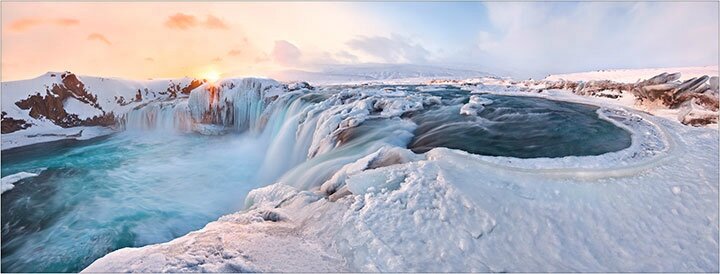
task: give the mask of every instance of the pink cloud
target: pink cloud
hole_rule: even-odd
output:
[[[234,50],[230,50],[228,53],[229,56],[240,56],[242,53],[242,51],[237,49],[232,49]]]
[[[70,18],[57,18],[59,19],[54,19],[52,22],[57,25],[64,26],[68,26],[75,25],[79,24],[79,20]]]
[[[70,26],[79,24],[79,20],[68,18],[47,19],[37,18],[21,18],[10,23],[8,28],[10,31],[21,32],[37,26],[44,25]]]
[[[227,29],[229,28],[225,22],[219,18],[212,15],[207,15],[205,21],[200,22],[196,16],[180,13],[176,13],[176,14],[169,16],[164,25],[169,28],[185,30],[195,27],[200,26],[210,29]]]
[[[197,20],[194,16],[181,13],[176,13],[176,14],[169,16],[164,25],[169,28],[180,29],[184,30],[195,26],[198,24]]]
[[[99,33],[90,33],[92,34],[88,35],[87,39],[92,41],[94,40],[102,42],[108,45],[112,45],[112,43],[103,35]]]
[[[208,28],[213,29],[228,29],[228,26],[220,19],[216,17],[208,14],[206,20],[203,25]]]

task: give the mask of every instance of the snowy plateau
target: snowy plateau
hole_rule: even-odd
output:
[[[2,83],[2,154],[49,142],[70,141],[80,144],[126,131],[158,131],[217,138],[243,134],[262,141],[257,162],[257,183],[241,197],[242,209],[205,224],[202,228],[164,242],[110,250],[84,268],[83,272],[346,272],[547,272],[720,272],[718,189],[720,185],[718,143],[718,67],[708,67],[619,70],[553,75],[541,80],[516,80],[462,70],[420,70],[401,74],[335,69],[330,80],[317,73],[293,72],[288,74],[317,77],[316,82],[284,82],[263,78],[224,79],[214,82],[190,78],[140,81],[76,75],[70,72],[50,72],[33,79]],[[465,148],[464,126],[483,132],[513,132],[502,123],[552,122],[553,113],[526,104],[547,105],[569,115],[562,118],[579,123],[561,136],[579,135],[569,143],[593,139],[563,150],[535,145],[510,155],[479,147]],[[47,175],[44,169],[23,170],[21,165],[15,173],[2,175],[2,198]],[[432,119],[451,116],[455,119],[442,125],[433,124]],[[500,145],[514,144],[500,136],[487,142]],[[559,130],[575,125],[552,125]],[[442,138],[459,138],[455,144]],[[147,170],[155,163],[144,162]]]

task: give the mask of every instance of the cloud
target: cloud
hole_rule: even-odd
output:
[[[107,45],[112,45],[112,43],[103,35],[99,33],[90,33],[92,34],[88,35],[87,39],[93,41],[93,40],[102,42],[106,44]]]
[[[212,62],[219,63],[217,62],[222,62],[222,58],[218,57],[214,58],[210,61]]]
[[[352,63],[357,63],[359,62],[359,58],[355,55],[343,50],[344,51],[342,51],[335,53],[335,57],[340,60]]]
[[[169,28],[176,29],[185,30],[199,26],[202,26],[209,29],[227,29],[229,28],[226,23],[219,18],[212,15],[207,15],[205,21],[201,21],[192,15],[180,13],[176,13],[176,14],[169,16],[165,22],[165,26]]]
[[[8,29],[11,31],[21,32],[34,27],[44,25],[69,26],[71,26],[79,24],[79,20],[68,18],[45,19],[41,18],[23,18],[10,22]]]
[[[143,59],[147,62],[154,62],[155,60],[156,59],[149,57],[147,57]]]
[[[176,29],[180,29],[184,30],[193,27],[195,27],[198,23],[197,19],[194,16],[181,13],[176,13],[176,14],[169,16],[165,22],[165,26],[169,28]]]
[[[389,37],[377,36],[366,37],[368,36],[361,36],[347,42],[347,45],[354,50],[360,51],[375,57],[386,63],[426,63],[431,53],[421,45],[414,42],[410,39],[401,35],[393,34]]]
[[[238,49],[233,49],[228,52],[229,57],[230,56],[240,56],[242,53],[242,51]]]
[[[652,3],[643,2],[621,3],[596,2],[580,3],[550,3],[544,2],[526,3],[485,2],[493,30],[480,31],[476,37],[476,43],[471,53],[460,54],[457,58],[468,60],[473,55],[472,61],[490,64],[501,69],[512,69],[517,75],[539,77],[552,73],[602,69],[702,65],[718,64],[718,20],[717,13],[718,3],[686,3],[674,2]]]
[[[274,47],[270,55],[274,61],[280,64],[289,66],[296,65],[300,63],[301,52],[299,48],[291,43],[287,41],[283,40],[276,40],[274,46]]]
[[[228,29],[228,26],[220,19],[216,17],[211,15],[207,15],[206,20],[203,24],[206,27],[212,29]]]

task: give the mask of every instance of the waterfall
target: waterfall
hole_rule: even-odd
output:
[[[191,115],[194,121],[201,123],[212,124],[219,124],[239,131],[250,130],[257,131],[261,129],[258,124],[268,102],[269,97],[279,95],[283,90],[283,86],[274,80],[266,79],[245,78],[243,79],[231,79],[193,91],[188,99],[189,109]]]
[[[138,109],[132,110],[124,115],[121,121],[126,130],[165,130],[163,131],[177,130],[183,132],[188,132],[192,130],[193,123],[188,106],[187,101],[178,101],[170,103],[168,102],[150,103]]]
[[[179,98],[173,101],[150,103],[125,115],[124,123],[127,129],[177,130],[183,132],[205,132],[197,128],[212,125],[226,129],[234,134],[243,134],[259,138],[268,146],[256,180],[266,183],[278,181],[304,188],[317,187],[343,166],[376,151],[384,146],[394,146],[405,147],[410,141],[416,125],[410,121],[398,117],[406,112],[421,109],[423,105],[423,98],[399,92],[388,93],[381,90],[347,90],[329,93],[305,89],[290,91],[287,87],[273,80],[248,78],[228,80],[194,89],[188,98]]]

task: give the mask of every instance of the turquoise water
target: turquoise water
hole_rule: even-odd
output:
[[[72,145],[47,145],[17,153],[3,153],[2,177],[23,171],[40,172],[38,177],[29,178],[16,183],[16,187],[2,195],[2,272],[72,272],[79,271],[96,259],[116,249],[165,242],[197,229],[225,214],[241,210],[246,192],[260,185],[252,179],[261,162],[265,148],[258,140],[248,137],[209,137],[194,135],[154,134],[146,132],[140,134],[122,133],[108,138]]]

